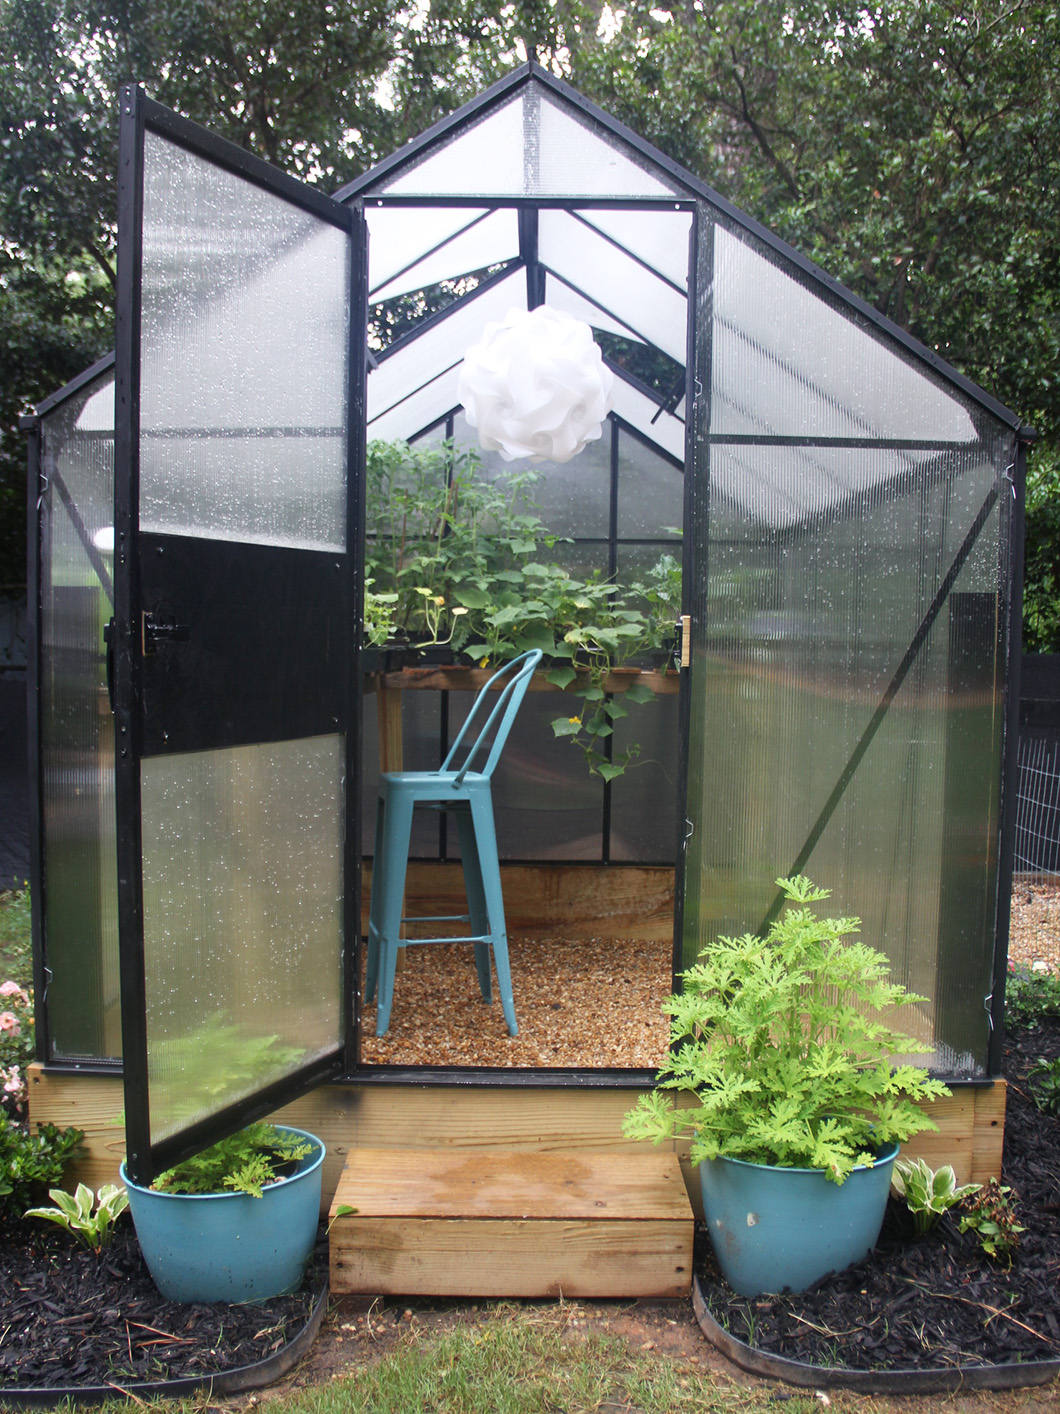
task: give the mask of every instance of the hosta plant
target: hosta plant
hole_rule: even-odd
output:
[[[897,1160],[892,1180],[892,1187],[900,1198],[904,1199],[917,1233],[923,1235],[932,1230],[948,1210],[956,1205],[965,1197],[979,1191],[980,1184],[959,1185],[952,1165],[944,1165],[933,1171],[922,1158],[911,1160]]]
[[[813,907],[830,895],[802,876],[776,880],[788,903],[766,935],[718,938],[683,976],[683,989],[663,1004],[671,1019],[671,1050],[654,1091],[643,1096],[624,1122],[628,1138],[661,1140],[690,1133],[693,1164],[723,1156],[773,1166],[819,1169],[841,1184],[858,1164],[871,1164],[880,1149],[935,1126],[919,1105],[950,1092],[916,1065],[894,1064],[892,1057],[926,1051],[928,1047],[894,1029],[889,1020],[895,1009],[923,1000],[890,980],[887,958],[853,937],[860,927],[858,918],[821,918]]]
[[[73,1195],[59,1188],[51,1188],[48,1194],[55,1206],[31,1208],[24,1215],[52,1221],[65,1228],[85,1246],[97,1253],[110,1244],[117,1219],[128,1208],[128,1197],[125,1189],[113,1184],[103,1185],[96,1194],[85,1184],[79,1183]]]

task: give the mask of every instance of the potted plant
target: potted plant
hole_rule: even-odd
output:
[[[315,1243],[320,1210],[324,1145],[317,1137],[292,1127],[257,1123],[225,1139],[158,1176],[149,1188],[134,1184],[121,1166],[136,1234],[153,1280],[165,1298],[182,1302],[259,1302],[298,1289]]]
[[[683,990],[663,1004],[671,1019],[671,1055],[660,1070],[658,1088],[641,1099],[624,1121],[627,1137],[661,1140],[690,1132],[692,1163],[699,1166],[706,1219],[717,1261],[730,1285],[742,1295],[804,1289],[824,1275],[862,1259],[878,1238],[898,1145],[920,1131],[936,1127],[918,1103],[948,1094],[946,1087],[912,1064],[893,1065],[893,1058],[930,1049],[893,1029],[883,1014],[923,1000],[888,980],[889,966],[883,954],[850,938],[860,927],[857,918],[820,918],[812,907],[830,894],[800,876],[776,881],[788,903],[765,935],[718,939],[683,976]]]

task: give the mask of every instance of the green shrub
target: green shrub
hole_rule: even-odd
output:
[[[1029,1088],[1035,1105],[1045,1113],[1060,1114],[1060,1059],[1048,1061],[1040,1057],[1031,1067],[1028,1073]]]
[[[1007,978],[1005,997],[1005,1015],[1009,1025],[1031,1027],[1048,1018],[1060,1017],[1060,978],[1046,971],[1035,971],[1023,966],[1010,966]]]
[[[59,1129],[51,1124],[41,1124],[35,1133],[31,1133],[0,1111],[0,1224],[21,1219],[26,1209],[42,1199],[47,1189],[60,1183],[66,1166],[79,1149],[84,1137],[83,1132],[75,1128]]]

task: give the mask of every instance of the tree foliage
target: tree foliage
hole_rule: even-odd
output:
[[[1029,465],[1027,647],[1060,651],[1058,460],[1060,426],[1060,10],[1049,0],[918,0],[917,4],[802,3],[785,0],[690,0],[668,7],[632,0],[613,39],[572,52],[572,78],[579,87],[781,236],[1036,427],[1041,437]]]
[[[0,399],[2,495],[21,504],[23,451],[12,429],[19,406],[37,400],[110,344],[117,84],[137,77],[153,96],[308,180],[333,189],[477,92],[529,52],[788,241],[1021,415],[1041,433],[1031,463],[1028,503],[1027,647],[1060,650],[1057,479],[1060,474],[1060,110],[1060,14],[1055,0],[894,0],[866,5],[862,0],[682,0],[671,5],[633,0],[613,10],[600,0],[530,0],[516,7],[479,0],[437,0],[404,8],[397,0],[367,0],[359,7],[323,0],[177,0],[165,7],[142,0],[0,0],[0,50],[11,58],[0,72]],[[8,553],[20,531],[0,544],[0,580],[12,577]]]

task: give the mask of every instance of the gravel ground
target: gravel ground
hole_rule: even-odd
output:
[[[665,943],[607,939],[575,941],[554,938],[509,940],[509,953],[519,1034],[509,1038],[498,998],[487,1007],[481,999],[471,946],[464,944],[434,944],[404,949],[405,966],[397,972],[390,1027],[385,1038],[374,1037],[375,1005],[366,1007],[363,1052],[365,1061],[383,1064],[601,1068],[618,1067],[657,1069],[667,1049],[668,1024],[659,1007],[671,990],[671,947]]]
[[[397,975],[390,1028],[385,1038],[374,1037],[375,1005],[366,1007],[363,1059],[376,1064],[507,1067],[657,1068],[665,1053],[669,1026],[658,1008],[671,989],[669,944],[609,939],[578,941],[549,937],[536,939],[514,938],[509,945],[519,1035],[509,1038],[498,1000],[485,1007],[479,992],[471,947],[465,944],[435,944],[405,949],[405,963]],[[1013,890],[1009,957],[1018,964],[1060,972],[1060,878],[1017,877]]]
[[[1011,961],[1030,967],[1060,973],[1060,877],[1017,876],[1013,883],[1009,955]]]

